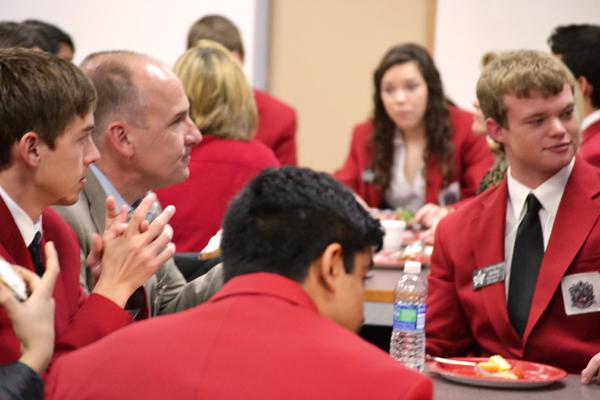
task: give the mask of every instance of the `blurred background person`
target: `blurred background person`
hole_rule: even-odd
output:
[[[19,301],[11,290],[0,282],[0,305],[5,311],[12,324],[14,332],[21,344],[21,357],[17,362],[4,366],[0,366],[0,398],[4,400],[26,400],[43,399],[43,382],[40,376],[45,370],[49,363],[54,349],[54,301],[52,297],[53,291],[59,272],[58,257],[53,242],[47,242],[45,246],[46,262],[46,270],[41,278],[24,267],[13,266],[18,274],[23,277],[28,289],[29,297],[23,302]]]
[[[27,48],[42,51],[50,52],[51,46],[49,40],[36,29],[17,22],[9,21],[2,21],[0,24],[0,48],[9,48],[16,47]]]
[[[570,70],[577,81],[582,101],[582,119],[580,127],[581,142],[579,151],[585,160],[600,168],[600,26],[596,25],[583,24],[581,25],[566,25],[557,27],[547,40],[552,52],[557,55]]]
[[[71,36],[56,25],[41,20],[27,19],[22,24],[23,26],[36,32],[43,37],[48,43],[48,48],[44,50],[68,61],[72,61],[74,56],[75,46]]]
[[[254,88],[253,93],[258,115],[258,124],[255,138],[273,150],[274,154],[282,165],[297,165],[296,134],[297,119],[295,110],[287,104],[263,91]],[[242,65],[244,61],[244,47],[239,30],[229,19],[219,15],[207,15],[195,22],[189,30],[187,44],[188,49],[195,46],[198,41],[205,39],[216,41],[228,49]]]
[[[449,212],[449,206],[474,195],[481,179],[493,164],[493,158],[483,137],[474,135],[472,131],[473,115],[448,104],[445,97],[439,73],[431,57],[425,49],[415,44],[403,44],[390,49],[381,61],[374,74],[374,110],[372,119],[354,128],[350,152],[342,168],[335,173],[335,177],[352,189],[366,201],[370,207],[385,208],[404,208],[415,213],[414,221],[431,228]]]
[[[494,154],[495,160],[494,166],[488,171],[482,179],[477,190],[477,194],[481,193],[489,188],[494,186],[504,178],[508,165],[505,158],[503,147],[489,136],[487,131],[485,118],[481,110],[478,99],[473,102],[474,110],[474,116],[472,128],[474,134],[485,136],[488,145],[491,152]],[[498,53],[492,52],[487,52],[482,56],[481,63],[482,68],[498,57]]]
[[[191,104],[191,118],[203,135],[203,141],[191,150],[190,177],[183,183],[156,191],[162,204],[176,205],[177,213],[171,221],[174,232],[174,242],[180,252],[202,250],[214,234],[219,230],[229,201],[241,190],[244,185],[266,168],[280,166],[272,150],[254,138],[257,116],[251,88],[241,67],[226,48],[213,41],[204,40],[196,43],[196,47],[190,49],[181,56],[174,68],[174,72],[181,80]]]

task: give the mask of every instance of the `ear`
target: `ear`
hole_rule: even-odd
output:
[[[29,166],[33,167],[37,167],[39,165],[42,153],[41,148],[43,146],[47,146],[41,140],[37,133],[31,131],[22,136],[17,145],[18,150],[18,154],[23,161]]]
[[[318,271],[320,280],[327,291],[332,292],[336,291],[338,279],[341,274],[345,274],[342,253],[342,246],[338,243],[332,243],[326,247],[320,257],[318,264]]]
[[[589,82],[584,76],[580,76],[577,80],[579,87],[583,97],[587,99],[591,98],[593,89],[592,85]]]
[[[498,122],[491,118],[487,118],[485,122],[487,131],[489,136],[497,143],[504,144],[505,140],[504,134],[505,130]]]
[[[109,123],[105,129],[105,139],[107,143],[119,153],[127,157],[132,157],[135,152],[135,148],[130,136],[128,126],[124,123],[120,121],[114,121]]]

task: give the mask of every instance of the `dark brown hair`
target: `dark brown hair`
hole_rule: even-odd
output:
[[[426,165],[434,159],[438,159],[441,169],[443,187],[447,186],[452,180],[453,174],[452,157],[453,151],[451,137],[452,133],[448,113],[447,105],[439,72],[427,50],[417,44],[403,44],[391,48],[382,59],[374,74],[374,113],[373,117],[374,133],[369,144],[369,150],[371,154],[371,167],[375,175],[375,183],[383,192],[389,186],[394,155],[394,148],[393,144],[396,126],[385,110],[381,96],[381,81],[387,70],[394,66],[414,61],[425,81],[428,89],[427,107],[424,115],[426,132],[426,147],[423,157]]]
[[[228,19],[219,15],[207,15],[194,23],[189,30],[187,41],[187,49],[194,47],[199,40],[211,40],[221,44],[230,51],[239,53],[242,58],[244,57],[244,48],[240,33],[237,27]]]
[[[50,149],[54,149],[55,142],[75,116],[83,117],[95,107],[96,93],[92,85],[76,66],[67,61],[46,53],[22,48],[0,49],[0,122],[0,170],[10,167],[10,150],[27,132],[35,132]]]

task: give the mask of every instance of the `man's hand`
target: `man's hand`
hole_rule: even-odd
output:
[[[600,353],[598,353],[592,357],[585,369],[581,373],[581,383],[586,384],[590,383],[595,374],[600,379]]]
[[[93,292],[105,296],[123,308],[128,299],[135,290],[146,282],[175,252],[175,246],[171,241],[173,232],[168,222],[175,212],[173,205],[168,207],[149,225],[145,222],[145,218],[156,198],[155,194],[148,194],[134,212],[128,224],[124,225],[117,219],[113,228],[115,233],[121,232],[120,234],[104,236],[103,241],[102,272]]]
[[[30,297],[24,302],[20,302],[8,288],[0,284],[0,305],[5,308],[7,314],[12,323],[15,334],[21,343],[22,354],[20,361],[27,365],[40,374],[45,370],[53,354],[55,333],[54,326],[54,300],[52,296],[56,280],[59,273],[59,265],[57,253],[52,242],[47,242],[45,246],[46,262],[46,270],[41,278],[25,268],[14,266],[17,271],[24,279],[31,293]]]
[[[105,205],[105,229],[103,235],[101,236],[97,233],[93,233],[91,239],[91,249],[86,261],[88,267],[91,271],[94,283],[97,282],[101,273],[101,261],[104,249],[104,241],[109,240],[122,234],[126,228],[127,216],[127,207],[123,206],[119,211],[116,206],[116,200],[112,197],[107,197]]]

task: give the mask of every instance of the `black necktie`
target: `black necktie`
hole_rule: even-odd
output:
[[[33,264],[35,271],[39,276],[43,275],[44,271],[43,262],[42,264],[41,247],[40,245],[41,241],[41,236],[40,232],[36,232],[34,238],[28,248],[32,258]]]
[[[544,253],[543,235],[539,217],[539,211],[542,207],[536,197],[531,192],[526,199],[527,211],[518,228],[514,246],[510,275],[508,301],[508,311],[510,320],[518,334],[522,336],[526,326],[539,271]]]

